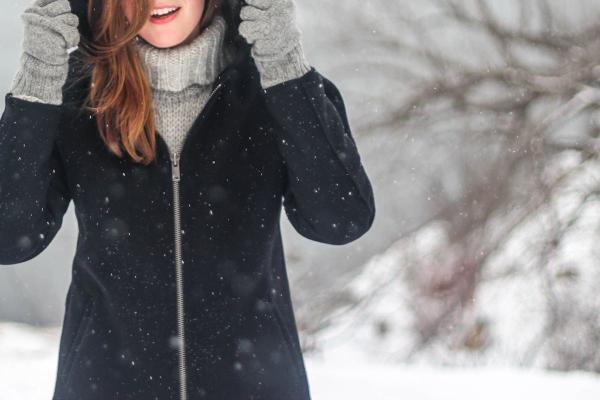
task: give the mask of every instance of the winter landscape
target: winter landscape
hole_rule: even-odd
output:
[[[475,400],[483,397],[493,400],[513,399],[518,400],[541,398],[548,400],[561,400],[567,398],[582,400],[596,400],[600,391],[600,382],[595,374],[587,373],[561,373],[505,367],[481,368],[448,368],[425,365],[418,366],[383,362],[380,359],[357,353],[357,346],[350,340],[337,346],[331,343],[331,350],[318,356],[309,356],[305,359],[312,397],[316,400],[346,399],[351,400],[368,398],[380,400],[394,400],[408,398],[422,400],[450,399]],[[42,400],[51,398],[53,389],[59,330],[55,328],[35,328],[27,325],[11,323],[1,323],[0,328],[0,399]]]
[[[600,254],[596,245],[600,234],[600,84],[600,4],[590,0],[495,1],[491,0],[363,1],[325,2],[309,0],[299,2],[299,15],[308,57],[316,67],[338,84],[345,97],[356,143],[373,182],[378,216],[371,230],[356,242],[340,247],[317,244],[299,236],[283,215],[282,222],[288,268],[313,400],[480,399],[600,399],[600,299]],[[71,208],[55,241],[41,256],[22,265],[0,267],[0,399],[49,400],[54,382],[63,309],[78,227]],[[0,88],[7,88],[17,63],[21,33],[17,17],[25,2],[13,1],[0,17],[0,46],[6,61],[0,68]]]

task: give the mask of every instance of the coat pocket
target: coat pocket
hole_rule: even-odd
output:
[[[289,358],[289,361],[298,379],[302,380],[303,375],[299,366],[301,354],[296,348],[293,337],[289,331],[278,307],[272,300],[267,301],[268,306],[265,315],[269,317],[266,318],[272,323],[280,338],[286,354]]]
[[[86,305],[81,318],[74,337],[68,350],[63,369],[63,376],[69,379],[74,362],[79,352],[83,340],[92,320],[91,313],[93,309],[93,301],[89,300]]]
[[[274,303],[270,302],[270,312],[272,315],[272,317],[278,327],[280,335],[282,336],[285,341],[286,345],[293,359],[296,352],[294,350],[293,340],[287,328],[280,311]]]

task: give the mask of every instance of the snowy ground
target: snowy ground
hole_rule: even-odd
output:
[[[307,356],[305,360],[310,383],[313,400],[361,400],[365,399],[380,400],[395,400],[400,399],[423,400],[443,399],[478,400],[484,397],[488,400],[530,400],[534,399],[555,400],[561,399],[596,400],[600,397],[600,376],[583,373],[564,374],[530,370],[502,369],[450,369],[378,364],[367,362],[348,353],[341,354],[337,352],[315,358]],[[59,330],[55,328],[41,329],[18,324],[0,323],[0,399],[49,400],[53,389]]]

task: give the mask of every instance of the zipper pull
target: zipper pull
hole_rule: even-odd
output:
[[[213,96],[215,92],[219,91],[218,90],[222,85],[222,84],[220,81],[214,88],[210,94],[209,97],[209,99]]]
[[[177,152],[173,152],[172,154],[171,152],[172,170],[172,177],[173,181],[179,181],[180,179],[180,174],[179,157],[179,153]]]

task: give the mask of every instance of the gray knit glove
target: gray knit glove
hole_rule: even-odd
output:
[[[20,15],[24,23],[24,37],[19,68],[13,80],[11,90],[13,96],[27,100],[58,105],[63,103],[62,89],[68,76],[68,65],[69,55],[79,43],[78,17],[72,13],[69,0],[37,0]]]
[[[239,32],[251,46],[251,52],[260,75],[261,85],[264,89],[286,81],[300,77],[310,70],[310,65],[305,56],[301,42],[301,32],[296,23],[296,7],[293,0],[245,0],[246,4],[241,8],[240,15],[242,21],[239,26]]]

